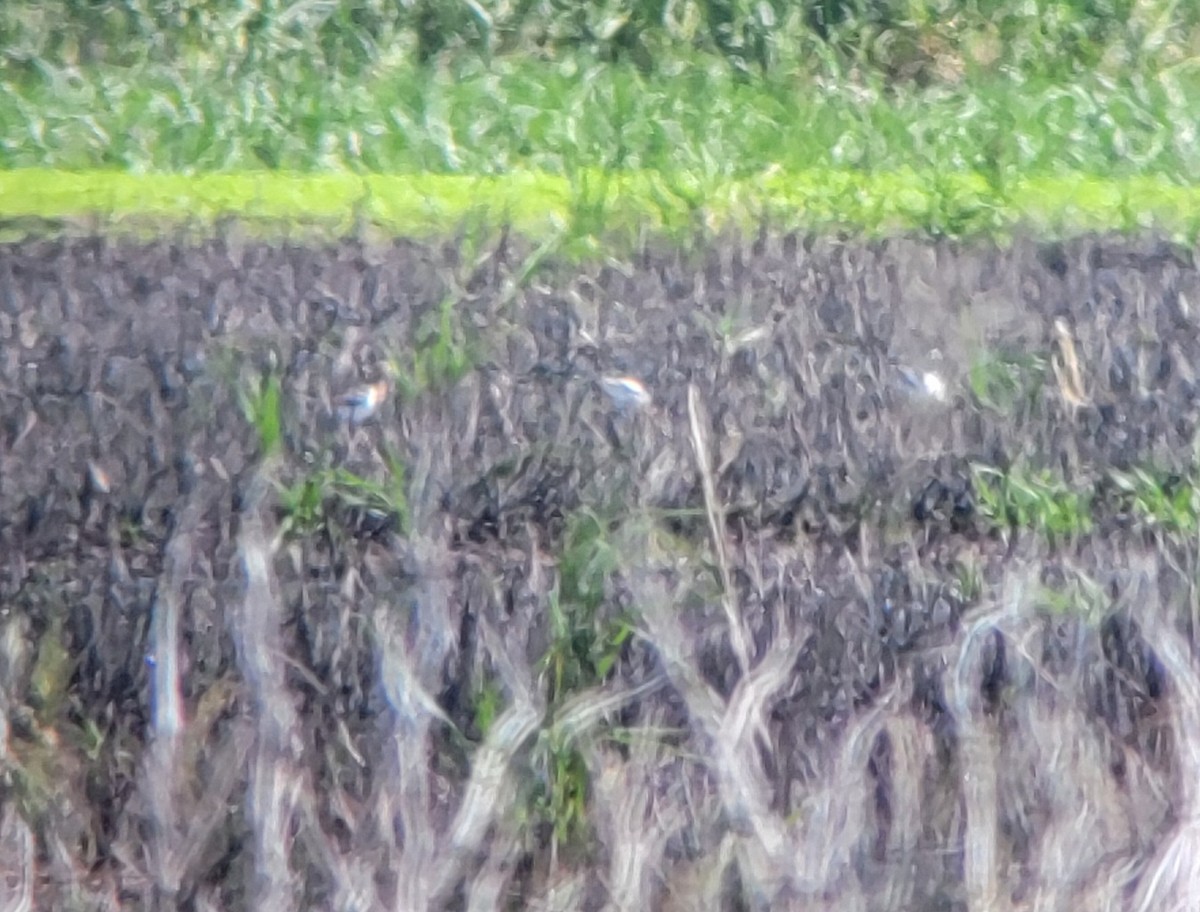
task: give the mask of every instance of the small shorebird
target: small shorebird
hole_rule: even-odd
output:
[[[941,374],[931,368],[918,369],[902,364],[894,364],[904,384],[911,392],[943,404],[947,401],[949,391],[946,381]],[[942,364],[942,355],[939,349],[934,348],[928,354],[928,361],[936,364]]]
[[[945,402],[947,398],[947,390],[945,381],[940,375],[933,371],[919,371],[902,366],[897,369],[905,383],[915,391],[932,398],[939,402]]]
[[[637,411],[649,406],[652,402],[652,397],[644,384],[636,378],[627,375],[602,377],[599,382],[602,390],[606,393],[616,406],[618,411],[624,414]]]
[[[352,390],[338,399],[338,416],[352,425],[359,425],[369,420],[376,415],[379,409],[390,393],[390,382],[386,377],[377,381]]]

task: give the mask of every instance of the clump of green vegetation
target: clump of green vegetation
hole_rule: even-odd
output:
[[[1045,534],[1053,539],[1085,534],[1091,530],[1096,510],[1116,511],[1141,528],[1161,530],[1171,535],[1194,535],[1200,528],[1200,483],[1193,472],[1168,472],[1142,466],[1105,472],[1095,485],[1086,491],[1073,489],[1044,470],[1035,472],[1014,468],[1006,470],[976,464],[972,468],[974,489],[979,514],[995,525],[1011,529],[1027,529]]]
[[[1112,471],[1109,476],[1123,503],[1135,517],[1152,527],[1162,529],[1170,533],[1195,534],[1200,527],[1200,491],[1195,478],[1175,473],[1162,473],[1143,468],[1134,468],[1128,471]]]
[[[95,721],[85,715],[74,681],[79,659],[66,624],[72,609],[67,600],[69,565],[57,562],[37,568],[18,595],[12,614],[20,620],[8,619],[5,631],[9,644],[8,717],[4,755],[0,762],[0,782],[13,805],[26,820],[37,826],[47,825],[57,815],[71,814],[79,799],[74,778],[85,759],[95,761],[106,738]],[[29,640],[15,653],[21,657],[15,664],[12,644],[18,636]]]
[[[39,638],[36,658],[30,677],[30,696],[42,724],[52,726],[56,724],[67,699],[67,691],[74,665],[73,660],[64,641],[63,618],[60,613],[53,613],[46,629]]]
[[[482,682],[475,690],[471,704],[473,711],[471,736],[481,740],[486,737],[503,708],[503,691],[499,684],[494,680],[489,679]]]
[[[1044,357],[1036,354],[1026,355],[996,354],[978,360],[971,366],[968,376],[968,383],[975,400],[980,406],[1005,416],[1011,415],[1032,404],[1044,385],[1048,362]]]
[[[584,757],[570,738],[564,737],[552,729],[543,729],[535,744],[532,756],[532,766],[538,784],[533,798],[532,807],[535,819],[549,826],[555,853],[562,846],[576,848],[584,845],[590,832],[587,816],[589,774]]]
[[[401,532],[408,528],[409,514],[404,465],[393,456],[387,460],[387,475],[385,481],[377,481],[360,476],[342,467],[324,468],[309,473],[290,484],[281,486],[279,490],[279,508],[282,518],[281,532],[286,535],[308,535],[328,526],[332,511],[338,508],[370,512],[391,518]]]
[[[1004,528],[1036,530],[1054,539],[1067,538],[1089,532],[1092,526],[1092,495],[1071,490],[1064,482],[1054,479],[1049,471],[1029,471],[1014,467],[1006,471],[989,466],[975,465],[972,469],[974,489],[980,514],[993,523]]]
[[[600,609],[607,599],[606,588],[619,563],[607,520],[585,509],[569,519],[560,560],[558,585],[549,595],[550,643],[539,665],[541,681],[545,689],[550,720],[579,694],[605,681],[634,630],[627,617],[601,617]],[[588,768],[576,740],[577,734],[552,724],[541,732],[531,758],[537,785],[531,800],[535,819],[549,825],[554,845],[582,847],[588,836]]]
[[[436,309],[426,315],[415,329],[413,350],[407,363],[398,357],[391,360],[389,370],[396,380],[398,391],[403,398],[411,400],[423,393],[443,391],[451,387],[470,371],[476,360],[475,351],[456,312],[456,299],[447,295]]]
[[[265,458],[273,455],[279,450],[282,440],[282,421],[281,404],[282,396],[281,379],[275,371],[269,371],[253,381],[239,386],[237,391],[239,404],[246,419],[254,428],[257,433],[260,456]]]
[[[1049,613],[1063,617],[1082,617],[1092,622],[1097,622],[1112,603],[1102,587],[1084,573],[1070,573],[1058,585],[1041,587],[1038,591],[1038,601]]]
[[[606,582],[618,565],[618,556],[609,535],[607,522],[591,510],[584,510],[570,517],[566,530],[560,566],[559,601],[570,608],[579,608],[589,620],[603,601]]]
[[[984,580],[982,571],[977,561],[968,558],[958,562],[955,567],[955,574],[958,590],[958,594],[964,603],[972,603],[979,599],[984,591]]]

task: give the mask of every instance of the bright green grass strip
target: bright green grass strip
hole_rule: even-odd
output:
[[[349,174],[297,175],[262,172],[190,176],[165,174],[135,175],[118,172],[67,172],[29,169],[0,173],[0,218],[32,218],[111,222],[116,227],[127,220],[135,225],[203,227],[231,217],[266,226],[309,226],[344,232],[367,223],[396,233],[424,235],[438,233],[479,215],[525,229],[546,229],[549,219],[565,210],[566,181],[533,174],[519,174],[504,178],[431,175],[377,176],[362,177]]]
[[[599,237],[614,234],[635,237],[641,232],[679,236],[726,229],[752,229],[765,219],[777,229],[848,230],[875,236],[911,231],[958,237],[1003,236],[1024,228],[1043,236],[1061,236],[1084,231],[1158,231],[1185,241],[1200,236],[1200,186],[1180,187],[1164,179],[1105,180],[1081,176],[1030,178],[998,186],[972,173],[935,175],[908,170],[881,174],[817,170],[793,174],[773,173],[742,180],[709,180],[651,172],[582,172],[570,178],[524,171],[502,176],[233,173],[192,176],[111,172],[64,172],[32,169],[0,173],[0,218],[202,228],[229,217],[276,230],[309,226],[340,232],[370,226],[393,234],[423,236],[450,232],[465,224],[506,224],[534,236]]]

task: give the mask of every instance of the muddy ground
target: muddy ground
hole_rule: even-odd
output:
[[[974,465],[1049,474],[1074,490],[1110,492],[1112,471],[1148,470],[1187,485],[1200,417],[1200,278],[1194,249],[1114,237],[994,246],[911,240],[881,242],[765,236],[597,265],[535,260],[522,242],[267,244],[229,233],[219,240],[32,239],[0,246],[0,699],[3,703],[1,856],[10,908],[201,909],[1132,909],[1192,906],[1200,753],[1200,679],[1193,653],[1197,540],[1134,516],[1118,497],[1097,496],[1085,526],[1057,531],[981,512]],[[614,400],[614,376],[641,380],[653,401]],[[343,398],[372,382],[383,392],[373,410]]]

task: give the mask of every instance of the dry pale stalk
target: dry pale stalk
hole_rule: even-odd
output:
[[[688,407],[691,438],[697,467],[702,483],[706,512],[718,564],[722,587],[722,603],[730,629],[732,646],[742,674],[746,674],[750,666],[750,652],[744,628],[736,609],[726,541],[724,533],[724,509],[718,500],[704,427],[706,418],[695,384],[688,384]]]
[[[1071,407],[1076,409],[1085,407],[1090,404],[1090,399],[1085,391],[1080,364],[1072,333],[1066,321],[1062,317],[1055,319],[1054,328],[1059,354],[1052,361],[1054,371],[1060,391],[1064,399]]]
[[[287,684],[280,630],[282,607],[272,563],[271,539],[265,527],[267,479],[262,473],[249,484],[239,546],[246,585],[244,598],[233,612],[233,632],[241,668],[254,708],[257,731],[252,753],[248,796],[249,816],[253,826],[257,874],[254,907],[269,912],[285,912],[296,907],[296,880],[290,864],[294,819],[306,778],[298,773],[300,749],[299,721]]]

